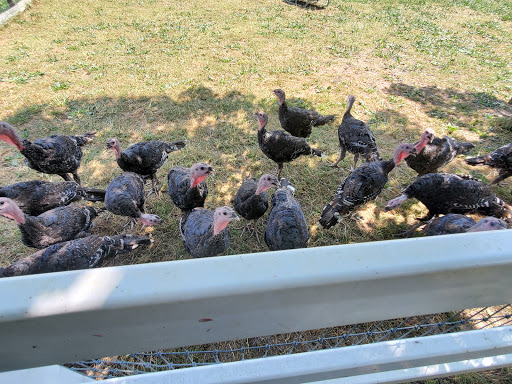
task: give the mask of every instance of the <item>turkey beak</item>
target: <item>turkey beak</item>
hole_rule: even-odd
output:
[[[109,142],[107,142],[106,145],[106,149],[111,149],[112,148],[112,144]]]
[[[238,215],[234,212],[232,212],[230,216],[231,219],[234,220],[240,221],[240,219]]]
[[[206,174],[208,175],[212,175],[215,174],[215,173],[212,167],[209,167],[207,170]]]

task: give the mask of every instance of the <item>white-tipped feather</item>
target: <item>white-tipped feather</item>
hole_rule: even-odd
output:
[[[185,238],[184,233],[182,227],[182,225],[183,217],[180,218],[179,227],[180,233],[183,240],[184,242],[185,240]]]

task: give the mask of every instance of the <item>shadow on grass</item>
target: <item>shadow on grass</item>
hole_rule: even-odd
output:
[[[99,119],[119,116],[125,113],[146,114],[149,122],[158,119],[166,121],[174,121],[178,119],[201,118],[207,115],[213,115],[218,117],[242,110],[249,114],[256,111],[255,99],[254,95],[243,95],[237,92],[231,92],[223,96],[216,95],[211,89],[201,86],[194,86],[183,92],[174,100],[165,95],[160,95],[134,98],[128,97],[113,98],[109,97],[102,97],[94,99],[80,99],[56,98],[54,103],[48,104],[33,105],[20,110],[8,119],[12,125],[21,125],[29,122],[36,123],[52,122],[52,124],[67,126],[70,120],[78,121],[87,118]]]
[[[483,110],[494,111],[503,115],[508,114],[512,114],[512,107],[506,101],[497,99],[495,96],[485,92],[462,92],[459,90],[447,88],[443,89],[436,86],[426,86],[418,87],[402,83],[396,83],[387,88],[387,92],[392,95],[404,97],[410,100],[417,102],[423,106],[427,115],[431,117],[436,118],[459,127],[469,127],[479,122],[478,120]]]
[[[291,0],[284,0],[284,2],[290,5],[294,5],[299,7],[306,8],[312,10],[322,10],[326,8],[328,6],[329,2],[328,0],[321,1],[321,4],[319,4],[315,1],[307,0],[309,1]]]
[[[157,95],[134,98],[130,97],[100,97],[95,99],[85,98],[71,99],[64,96],[55,98],[54,102],[43,104],[35,104],[21,109],[8,118],[8,122],[17,128],[25,138],[34,138],[35,134],[42,135],[52,133],[75,132],[74,126],[97,124],[113,125],[131,118],[129,125],[133,125],[134,121],[141,120],[149,124],[155,122],[172,123],[192,119],[196,120],[197,125],[210,125],[214,122],[226,123],[227,119],[235,116],[240,117],[240,113],[244,114],[251,119],[256,111],[265,111],[270,117],[269,127],[273,129],[279,127],[277,116],[278,104],[276,99],[270,99],[256,100],[256,96],[252,94],[243,94],[237,91],[229,92],[221,96],[217,94],[209,88],[201,85],[191,87],[181,93],[174,99],[164,95]],[[309,101],[298,98],[289,98],[289,105],[309,109],[315,109]],[[256,118],[253,125],[257,127]],[[100,131],[102,127],[94,127]],[[27,123],[32,126],[26,128]]]

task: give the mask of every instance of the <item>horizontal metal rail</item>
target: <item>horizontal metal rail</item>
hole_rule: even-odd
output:
[[[509,230],[486,233],[476,233],[335,246],[116,267],[0,279],[0,370],[5,371],[150,350],[155,350],[379,320],[502,304],[507,304],[512,296],[512,238]]]
[[[160,384],[164,383],[183,384],[281,384],[328,383],[332,384],[383,383],[402,382],[420,378],[424,379],[472,371],[502,367],[512,364],[512,326],[485,330],[448,334],[385,342],[289,355],[272,357],[177,370],[104,380],[103,384]]]

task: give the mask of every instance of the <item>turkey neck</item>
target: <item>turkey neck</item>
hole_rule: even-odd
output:
[[[213,235],[215,236],[219,234],[221,234],[219,233],[225,229],[229,222],[221,222],[223,223],[216,222],[214,219],[214,224]]]
[[[257,196],[258,198],[263,197],[260,195],[270,188],[271,187],[260,187],[258,184],[255,191],[255,192],[253,196]]]
[[[283,100],[282,104],[281,102],[280,104],[280,108],[282,112],[284,112],[288,111],[288,107],[286,101],[287,100]]]
[[[116,161],[122,170],[123,169],[126,167],[130,167],[132,164],[133,166],[133,160],[128,157],[127,157],[125,153],[120,151],[121,150],[114,149],[115,157],[116,157]]]
[[[260,123],[260,126],[258,130],[258,140],[260,144],[263,143],[263,139],[264,137],[267,133],[266,128],[267,122],[263,122],[265,123]]]
[[[191,183],[190,188],[194,188],[204,180],[205,180],[207,176],[205,175],[203,176],[201,176],[194,178],[191,176],[190,175]]]
[[[12,205],[9,210],[9,211],[1,213],[1,215],[13,220],[18,224],[20,225],[25,223],[25,215],[17,205]]]
[[[119,146],[115,146],[114,148],[113,146],[113,150],[115,154],[116,159],[119,160],[122,158],[122,154],[121,150]]]
[[[353,97],[349,97],[347,107],[345,112],[344,115],[350,115],[351,113],[351,109],[355,101],[355,98]]]
[[[387,174],[393,170],[396,167],[395,162],[394,160],[383,160],[379,162],[380,164],[380,168]]]
[[[0,134],[0,140],[4,141],[8,144],[12,145],[18,148],[19,151],[23,153],[24,150],[26,145],[30,144],[30,142],[23,140],[15,133],[14,133],[10,136],[4,134]]]
[[[416,150],[416,152],[419,154],[423,149],[429,142],[429,141],[428,137],[421,139],[415,146]]]

